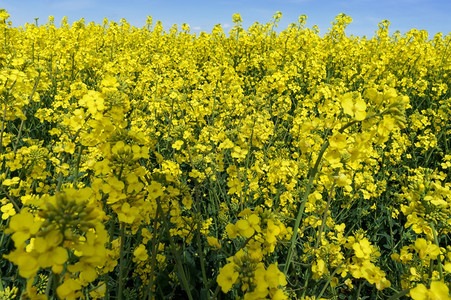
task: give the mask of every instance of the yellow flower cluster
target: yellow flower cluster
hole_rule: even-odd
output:
[[[233,257],[227,258],[230,262],[220,268],[220,272],[217,278],[217,281],[223,292],[226,293],[237,283],[241,283],[241,289],[244,293],[244,299],[265,299],[268,297],[271,299],[288,299],[281,288],[287,284],[284,274],[278,269],[277,264],[271,264],[266,269],[265,264],[249,257],[243,249],[240,249]]]
[[[287,283],[284,274],[278,269],[277,264],[271,264],[265,269],[264,258],[273,253],[278,243],[289,238],[290,234],[288,230],[283,223],[274,216],[271,211],[258,207],[254,210],[247,208],[237,216],[241,218],[234,224],[228,224],[225,229],[229,238],[232,239],[242,240],[244,243],[239,251],[233,256],[228,258],[229,263],[221,268],[218,276],[217,281],[223,292],[227,292],[231,289],[233,285],[240,283],[245,299],[261,299],[270,296],[271,299],[286,299],[286,296],[280,287],[284,287]]]
[[[90,200],[93,192],[88,188],[77,190],[69,188],[62,193],[58,193],[54,196],[46,196],[30,201],[22,208],[20,213],[11,218],[9,227],[4,233],[10,233],[16,249],[5,256],[17,265],[21,276],[28,279],[27,292],[30,296],[36,293],[36,289],[31,285],[39,270],[51,268],[52,272],[58,276],[64,272],[63,276],[58,279],[57,293],[60,298],[77,297],[82,295],[81,290],[82,286],[86,286],[95,280],[99,275],[100,271],[105,265],[107,254],[106,244],[108,235],[101,221],[106,217],[102,209]]]
[[[179,298],[194,299],[342,299],[373,295],[378,299],[409,297],[416,299],[449,299],[451,276],[451,249],[449,245],[451,217],[451,101],[449,94],[451,83],[451,36],[416,30],[388,35],[389,21],[382,21],[373,38],[347,36],[345,30],[352,18],[339,14],[328,32],[321,36],[317,27],[305,28],[306,16],[282,30],[275,31],[282,16],[277,12],[268,24],[255,23],[245,30],[240,14],[233,15],[234,25],[227,34],[219,24],[211,32],[191,33],[188,24],[166,30],[149,16],[143,28],[132,27],[126,20],[85,23],[85,19],[69,24],[65,17],[57,27],[51,16],[46,24],[11,27],[8,12],[0,9],[0,254],[3,258],[0,291],[3,298],[66,299],[111,297],[141,299]]]

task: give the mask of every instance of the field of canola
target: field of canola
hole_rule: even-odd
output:
[[[226,34],[219,24],[209,33],[191,33],[188,25],[174,26],[167,32],[149,17],[144,28],[135,28],[122,19],[119,24],[106,20],[101,24],[79,22],[55,25],[52,16],[45,25],[31,24],[12,28],[6,10],[0,10],[0,193],[1,204],[0,255],[0,299],[228,299],[361,299],[449,299],[451,272],[451,63],[450,34],[430,36],[424,31],[388,34],[389,21],[382,21],[373,38],[346,36],[344,27],[352,21],[347,15],[338,15],[326,35],[305,27],[305,15],[285,29],[275,29],[282,15],[277,12],[269,23],[243,28],[240,14],[233,15],[234,27]]]

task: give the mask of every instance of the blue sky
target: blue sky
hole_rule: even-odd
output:
[[[321,35],[326,33],[335,17],[340,13],[345,13],[353,18],[353,22],[347,27],[346,34],[373,36],[379,22],[385,19],[391,21],[390,34],[397,30],[404,33],[413,28],[427,30],[431,38],[436,32],[441,32],[445,35],[451,33],[451,0],[272,0],[221,0],[217,1],[199,0],[170,1],[160,0],[5,0],[0,0],[0,8],[5,8],[11,16],[10,19],[16,27],[29,23],[33,23],[35,18],[39,18],[39,24],[45,24],[49,15],[53,15],[57,25],[65,15],[71,23],[85,17],[86,22],[92,21],[101,23],[105,17],[117,22],[123,17],[134,26],[141,27],[145,25],[146,18],[149,14],[155,20],[161,20],[167,31],[173,24],[189,23],[192,32],[206,31],[210,32],[214,25],[220,23],[227,32],[232,24],[232,15],[239,12],[243,19],[243,26],[246,28],[255,22],[267,23],[276,11],[281,11],[283,16],[278,29],[285,29],[290,23],[297,22],[299,16],[305,14],[308,18],[306,26],[310,28],[314,25],[319,25]]]

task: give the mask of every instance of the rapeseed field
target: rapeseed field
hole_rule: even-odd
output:
[[[132,27],[127,21],[95,23],[81,20],[69,25],[66,19],[56,26],[51,16],[44,25],[32,24],[12,28],[7,11],[0,10],[0,188],[1,210],[0,245],[0,299],[395,299],[449,299],[451,275],[451,36],[416,30],[389,35],[389,21],[382,21],[373,37],[346,36],[345,28],[353,20],[347,15],[338,15],[329,31],[321,37],[317,28],[305,28],[306,16],[285,29],[277,28],[281,16],[279,12],[266,24],[255,24],[245,30],[240,14],[233,15],[234,27],[227,33],[219,24],[210,32],[192,33],[186,23],[164,32],[162,24],[149,17],[144,28]]]

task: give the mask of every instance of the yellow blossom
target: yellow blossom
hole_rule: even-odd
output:
[[[13,233],[12,238],[14,241],[16,246],[19,247],[26,240],[32,236],[30,235],[36,234],[38,231],[42,222],[38,220],[36,220],[34,216],[30,213],[26,211],[21,211],[21,213],[13,216],[10,221],[9,228],[4,232],[9,233]]]
[[[449,295],[449,288],[444,282],[440,281],[432,281],[429,290],[424,284],[419,284],[414,288],[410,292],[410,296],[415,300],[450,300],[451,298]]]
[[[12,203],[8,203],[4,205],[1,208],[2,215],[2,219],[5,220],[12,216],[14,216],[16,213],[15,209]]]
[[[208,244],[216,249],[221,249],[221,244],[220,244],[218,239],[212,236],[207,236],[207,240]]]
[[[353,93],[347,93],[342,96],[341,100],[341,104],[343,108],[344,113],[350,115],[350,116],[355,118],[355,120],[360,121],[364,120],[366,117],[366,110],[367,106],[365,102],[360,96],[359,94]]]
[[[141,244],[136,248],[135,249],[133,253],[136,258],[140,261],[144,261],[147,260],[148,256],[147,250],[143,244]]]
[[[239,274],[235,269],[236,269],[236,265],[235,264],[231,262],[222,267],[217,278],[217,282],[221,288],[224,293],[227,293],[237,281]]]

